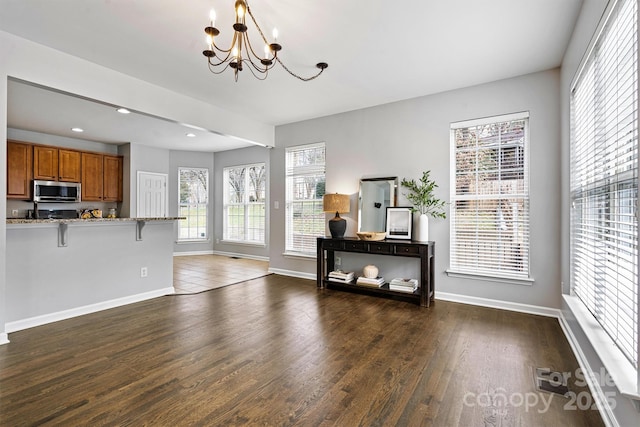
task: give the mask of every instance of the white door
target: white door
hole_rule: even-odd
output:
[[[146,218],[155,217],[166,217],[168,212],[167,199],[167,185],[168,175],[164,174],[138,171],[137,176],[137,216]]]

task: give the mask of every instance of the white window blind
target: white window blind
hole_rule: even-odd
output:
[[[197,240],[206,240],[208,237],[208,228],[207,224],[208,214],[208,201],[209,173],[208,169],[196,168],[179,168],[179,216],[187,218],[179,221],[178,241]]]
[[[451,203],[450,272],[510,279],[529,279],[529,196],[528,173],[528,112],[508,115],[451,124],[452,170]]]
[[[224,168],[223,175],[225,189],[223,197],[223,236],[224,240],[261,244],[265,243],[265,212],[266,182],[265,163]]]
[[[287,253],[316,256],[316,249],[317,237],[325,235],[325,216],[323,211],[322,200],[325,190],[325,143],[313,144],[286,148],[286,245],[285,250]]]
[[[572,262],[571,277],[572,289],[637,370],[638,364],[638,288],[637,253],[638,233],[637,221],[638,151],[637,30],[637,0],[620,0],[615,6],[577,78],[571,95],[571,258]]]

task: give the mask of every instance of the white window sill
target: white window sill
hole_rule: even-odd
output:
[[[266,247],[266,243],[252,242],[247,241],[231,240],[224,240],[224,239],[219,242],[221,244],[229,244],[245,246],[261,247],[262,248]]]
[[[176,244],[184,244],[203,243],[209,243],[210,241],[211,240],[207,238],[205,239],[184,239],[178,240],[177,239]]]
[[[284,252],[282,255],[286,258],[292,258],[310,260],[316,260],[317,257],[316,254],[311,254],[296,252]]]
[[[591,344],[600,359],[611,376],[621,394],[635,400],[640,400],[640,395],[637,382],[638,376],[636,370],[630,362],[619,349],[611,338],[602,328],[597,321],[577,296],[563,294],[563,298],[569,307]]]
[[[533,278],[524,279],[526,278],[515,278],[500,276],[492,276],[473,273],[461,272],[448,269],[445,273],[450,277],[463,278],[470,279],[488,281],[495,282],[518,285],[531,286],[534,282]]]

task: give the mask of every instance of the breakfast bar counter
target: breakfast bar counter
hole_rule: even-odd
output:
[[[146,222],[151,221],[173,221],[183,219],[183,217],[150,217],[128,218],[90,218],[84,219],[80,218],[62,219],[53,219],[47,218],[37,219],[9,218],[5,221],[7,225],[19,225],[42,224],[74,223],[112,222],[133,222],[142,221]]]
[[[173,293],[173,247],[177,234],[177,221],[181,217],[159,217],[161,218],[6,219],[6,320],[5,329],[8,333],[43,324]]]

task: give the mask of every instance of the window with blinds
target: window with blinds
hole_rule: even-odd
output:
[[[225,188],[223,198],[223,240],[261,244],[265,244],[265,218],[266,180],[265,163],[223,168],[223,175]]]
[[[615,5],[575,81],[571,96],[571,261],[571,288],[633,365],[638,369],[638,251],[637,202],[638,180],[638,100],[637,81],[638,69],[637,0],[621,0]]]
[[[316,256],[316,249],[317,237],[325,235],[325,216],[323,210],[322,199],[325,192],[325,143],[313,144],[286,148],[286,239],[285,252],[293,254]]]
[[[529,279],[529,196],[528,173],[528,113],[513,114],[451,124],[451,168],[450,273],[459,273],[509,279]]]

